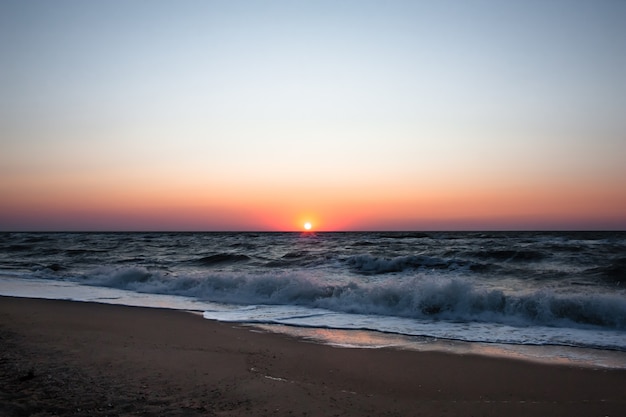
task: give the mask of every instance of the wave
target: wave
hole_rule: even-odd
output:
[[[472,255],[478,258],[483,259],[508,262],[528,262],[539,261],[545,259],[547,255],[546,253],[540,251],[528,250],[518,250],[500,249],[498,250],[486,250],[473,253]]]
[[[365,282],[358,281],[330,282],[312,273],[267,273],[263,274],[215,273],[209,275],[179,276],[137,268],[100,271],[83,281],[87,284],[117,288],[141,292],[187,296],[209,301],[246,305],[266,304],[279,305],[295,305],[325,309],[338,312],[424,319],[490,322],[518,325],[538,325],[564,327],[598,326],[614,329],[626,329],[626,299],[617,295],[584,293],[572,294],[559,294],[549,290],[541,290],[522,294],[508,294],[500,290],[483,288],[467,279],[418,276],[401,280],[386,280],[382,282]]]
[[[66,267],[58,263],[53,263],[45,266],[44,269],[49,270],[53,272],[57,272],[62,271],[67,269]]]
[[[33,249],[33,247],[29,245],[19,244],[13,244],[11,245],[5,246],[0,248],[2,251],[11,252],[25,252],[29,251]]]
[[[400,272],[408,270],[429,269],[443,269],[456,270],[460,268],[468,268],[475,271],[482,270],[484,265],[460,259],[445,259],[421,255],[416,255],[402,256],[391,258],[386,258],[369,255],[356,255],[345,258],[345,261],[352,271],[360,274],[367,275],[383,274],[393,272]]]
[[[430,234],[425,233],[421,232],[395,232],[391,233],[383,233],[379,235],[379,237],[389,239],[416,239],[429,238]]]
[[[241,254],[227,253],[218,253],[189,261],[190,263],[201,266],[213,266],[219,264],[224,264],[242,262],[246,262],[251,259],[249,256]]]
[[[300,259],[309,257],[312,253],[308,251],[293,251],[287,253],[280,258],[285,259]]]
[[[78,256],[94,254],[100,254],[108,252],[106,250],[90,249],[65,249],[64,253],[69,256]]]
[[[618,285],[626,284],[626,258],[619,258],[613,260],[609,265],[605,266],[592,268],[587,270],[586,273],[592,276],[597,276],[606,282],[611,283]]]

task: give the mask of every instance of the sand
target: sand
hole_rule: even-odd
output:
[[[0,415],[71,416],[420,416],[626,416],[626,371],[545,365],[509,359],[387,349],[347,349],[315,344],[283,335],[255,332],[251,328],[209,321],[196,314],[178,311],[64,301],[0,297]]]

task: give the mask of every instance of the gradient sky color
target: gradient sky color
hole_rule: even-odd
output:
[[[307,220],[320,230],[626,229],[626,2],[621,0],[427,1],[14,1],[0,0],[0,230],[300,230]]]

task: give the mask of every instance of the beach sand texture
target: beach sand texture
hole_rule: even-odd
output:
[[[188,312],[63,301],[0,297],[0,415],[17,416],[306,416],[616,416],[626,415],[626,371],[546,365],[499,358],[397,350],[337,348],[308,342],[281,335],[256,332],[251,328],[209,321]]]

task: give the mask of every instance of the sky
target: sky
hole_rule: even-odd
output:
[[[245,230],[274,231],[301,230],[306,221],[316,230],[425,230],[626,229],[626,0],[306,1],[90,1],[0,0],[0,230]]]

